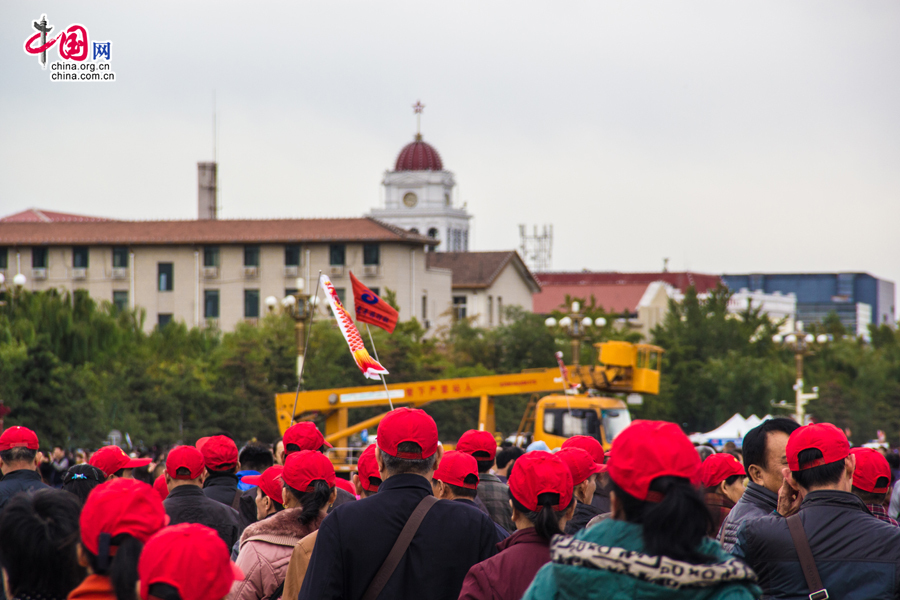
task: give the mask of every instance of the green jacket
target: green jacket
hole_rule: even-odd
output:
[[[723,551],[717,542],[706,538],[699,548],[701,552],[716,557],[719,562],[707,565],[694,565],[661,557],[654,557],[643,554],[642,525],[608,519],[571,537],[555,536],[551,549],[552,561],[541,568],[522,600],[574,599],[631,600],[635,599],[748,600],[759,598],[762,592],[755,583],[756,577],[751,569]]]

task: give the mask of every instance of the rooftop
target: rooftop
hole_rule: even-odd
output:
[[[698,293],[702,294],[714,289],[719,285],[724,285],[721,277],[717,275],[704,274],[686,271],[682,272],[639,272],[635,273],[582,271],[580,272],[539,272],[534,275],[544,288],[562,285],[567,285],[632,284],[647,284],[657,281],[663,281],[675,288],[684,291],[693,285]]]
[[[506,266],[512,262],[525,279],[533,283],[533,291],[540,292],[540,284],[521,259],[516,251],[499,251],[495,252],[435,252],[427,254],[427,266],[431,268],[439,268],[452,270],[452,288],[459,289],[485,288],[490,287]]]

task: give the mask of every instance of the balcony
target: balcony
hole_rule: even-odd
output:
[[[344,273],[344,265],[330,265],[330,276],[334,278],[339,278],[343,277]]]
[[[219,276],[219,269],[216,265],[211,267],[202,267],[202,277],[205,279],[217,279]]]
[[[87,268],[72,268],[72,278],[75,280],[82,280],[87,279]]]
[[[47,280],[47,268],[33,268],[32,273],[32,279],[37,280]]]
[[[112,270],[112,278],[120,280],[128,278],[129,270],[127,267],[114,267]]]
[[[369,277],[378,277],[380,270],[380,265],[364,265],[364,269],[363,274]]]
[[[259,275],[259,267],[255,266],[243,266],[243,277],[246,279],[256,279]]]
[[[297,277],[299,274],[299,265],[286,265],[284,268],[284,274],[285,278]]]

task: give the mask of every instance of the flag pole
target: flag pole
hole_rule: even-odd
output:
[[[312,310],[310,313],[309,325],[306,334],[306,338],[304,344],[304,350],[306,354],[300,368],[300,372],[298,375],[298,384],[291,416],[291,423],[293,423],[296,413],[296,408],[302,383],[302,378],[306,363],[308,362],[306,358],[309,354],[309,342],[315,311],[315,304],[317,304],[317,299],[322,270],[320,270],[314,295],[311,297],[316,299],[316,301],[310,303]]]
[[[375,346],[373,338],[368,323],[366,323],[366,328],[373,350],[375,354],[375,358],[380,364],[380,359],[378,356],[377,349]],[[389,391],[383,374],[381,374],[381,379],[383,383],[391,410],[394,410]]]

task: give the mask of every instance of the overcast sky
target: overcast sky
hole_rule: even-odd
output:
[[[48,1],[0,3],[0,215],[31,207],[130,219],[195,218],[198,161],[213,158],[213,90],[218,105],[221,218],[359,216],[380,203],[381,177],[416,131],[411,105],[420,98],[426,107],[421,130],[456,176],[460,197],[474,216],[474,250],[516,248],[519,224],[554,224],[553,269],[659,270],[668,256],[671,268],[709,272],[857,270],[900,281],[897,223],[900,216],[900,3],[886,1],[670,2],[483,2],[204,2],[103,3]],[[57,33],[72,23],[85,24],[92,40],[111,40],[115,83],[56,83],[22,47],[43,12]]]

